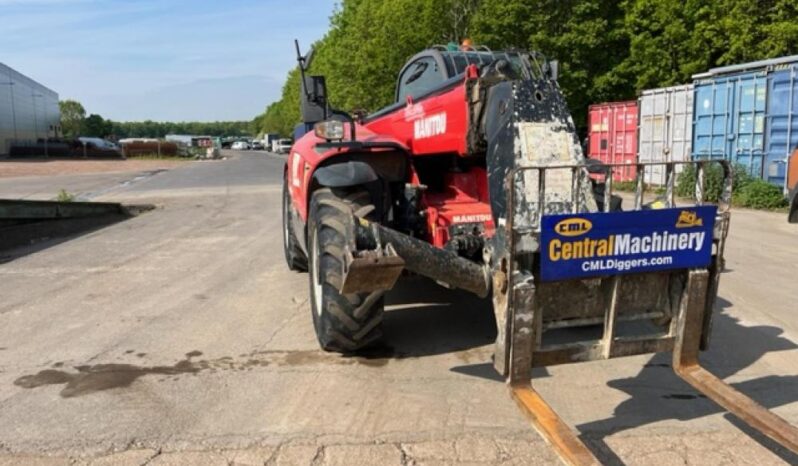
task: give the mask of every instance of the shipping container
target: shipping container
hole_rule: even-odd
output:
[[[798,126],[795,115],[798,111],[798,99],[796,95],[796,68],[798,64],[798,56],[794,56],[714,69],[694,77],[694,104],[692,157],[698,160],[712,158],[723,158],[745,167],[753,175],[780,186],[785,185],[787,157],[798,141],[795,132]]]
[[[638,101],[639,111],[638,159],[641,163],[648,162],[665,162],[690,160],[692,137],[693,85],[683,85],[643,91]],[[647,168],[644,177],[646,184],[663,185],[667,182],[665,166],[652,166]],[[681,173],[682,166],[676,165],[676,174]]]
[[[798,63],[793,63],[787,66],[777,67],[768,75],[768,109],[766,118],[765,151],[766,164],[764,170],[764,177],[767,181],[779,185],[784,184],[787,171],[788,158],[798,146]]]
[[[638,101],[627,101],[596,104],[589,106],[588,137],[588,156],[609,164],[627,164],[624,168],[615,169],[613,179],[617,181],[633,181],[636,176],[637,150]]]

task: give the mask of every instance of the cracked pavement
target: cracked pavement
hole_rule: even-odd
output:
[[[386,347],[357,357],[342,357],[318,351],[307,303],[307,275],[288,272],[283,261],[280,231],[280,183],[283,161],[278,156],[252,152],[221,161],[189,163],[107,192],[96,199],[155,203],[156,211],[66,241],[35,245],[0,260],[0,464],[80,465],[259,464],[552,464],[557,458],[529,425],[490,366],[495,331],[490,304],[418,279],[405,280],[387,296],[389,307],[385,317]],[[547,368],[535,371],[535,387],[604,462],[612,464],[797,464],[797,458],[741,424],[679,380],[669,368],[667,354]],[[728,271],[722,276],[711,350],[702,357],[711,371],[794,424],[798,424],[798,321],[795,316],[794,283],[798,253],[795,225],[788,225],[781,214],[735,210],[727,249]],[[25,193],[25,179],[8,178],[0,186]]]

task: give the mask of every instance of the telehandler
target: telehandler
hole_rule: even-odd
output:
[[[725,160],[637,164],[636,191],[628,209],[622,209],[621,198],[612,192],[613,167],[584,158],[570,113],[557,83],[558,65],[537,53],[517,50],[497,51],[471,46],[435,46],[413,56],[399,72],[394,103],[368,116],[355,117],[330,107],[324,77],[307,75],[313,53],[303,56],[295,43],[302,78],[301,105],[304,128],[314,128],[294,143],[286,161],[283,194],[283,231],[286,261],[292,270],[308,271],[313,323],[320,347],[328,351],[354,353],[380,341],[385,297],[404,271],[427,277],[446,287],[463,289],[481,297],[492,296],[497,329],[494,368],[507,379],[512,395],[537,429],[568,464],[598,464],[593,454],[532,387],[532,367],[672,351],[675,372],[702,393],[790,450],[798,453],[798,430],[700,367],[699,350],[707,349],[730,217],[731,172]],[[696,165],[695,203],[677,206],[674,198],[675,168],[678,163]],[[715,206],[704,202],[704,173],[713,162],[721,165],[725,174],[723,196]],[[654,202],[645,202],[644,175],[657,164],[668,174],[664,196]],[[595,338],[562,341],[562,329],[594,326],[601,330]]]

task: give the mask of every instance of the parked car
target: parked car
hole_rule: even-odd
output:
[[[280,139],[273,141],[272,146],[272,152],[283,154],[287,154],[290,150],[292,145],[292,140],[284,138],[285,139]]]
[[[123,154],[119,146],[112,142],[101,138],[91,137],[80,137],[73,142],[72,151],[74,156],[106,158],[122,158]]]
[[[264,148],[264,146],[262,142],[257,140],[254,140],[251,145],[251,149],[254,150],[263,150]]]
[[[249,150],[250,148],[250,144],[245,141],[237,141],[232,144],[231,148],[234,150]]]

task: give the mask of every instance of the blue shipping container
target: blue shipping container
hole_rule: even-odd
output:
[[[723,158],[746,167],[752,175],[759,177],[779,186],[784,186],[786,177],[786,158],[798,143],[798,82],[796,75],[798,69],[798,56],[715,69],[695,77],[692,158],[698,160],[712,158]]]
[[[751,173],[759,176],[762,169],[764,150],[765,115],[767,100],[767,75],[763,72],[749,73],[717,77],[707,80],[699,81],[695,84],[694,107],[694,130],[693,159],[723,158],[748,167]]]
[[[778,185],[785,185],[787,165],[787,158],[798,145],[798,62],[782,69],[771,72],[768,78],[768,100],[767,129],[765,147],[767,164],[765,168],[764,179]]]

